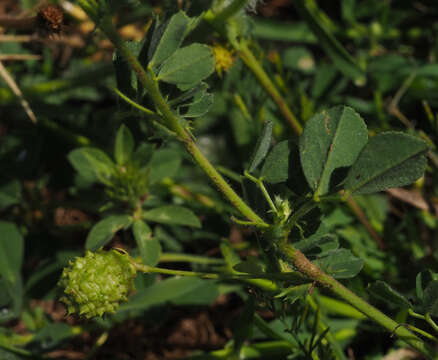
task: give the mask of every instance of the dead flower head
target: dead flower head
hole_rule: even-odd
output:
[[[40,8],[37,14],[37,30],[45,34],[59,34],[62,30],[64,19],[64,14],[62,10],[58,6],[52,5],[47,5]]]

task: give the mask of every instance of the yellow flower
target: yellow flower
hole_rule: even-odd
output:
[[[224,71],[228,71],[231,67],[233,64],[235,59],[232,55],[232,52],[225,47],[219,44],[215,43],[212,47],[213,53],[215,58],[216,66],[216,71],[219,76],[222,76],[222,72]]]

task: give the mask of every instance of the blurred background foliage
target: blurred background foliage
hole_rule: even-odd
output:
[[[107,205],[111,196],[103,185],[79,176],[66,157],[71,151],[83,146],[98,147],[112,157],[116,132],[123,123],[131,130],[137,148],[152,143],[159,152],[151,171],[158,174],[145,203],[152,208],[164,204],[185,205],[201,219],[202,229],[162,223],[154,225],[153,232],[163,250],[158,260],[172,267],[203,270],[222,264],[220,245],[224,238],[244,257],[254,254],[254,234],[231,223],[229,214],[233,212],[175,139],[143,121],[143,114],[120,100],[111,88],[116,85],[111,45],[72,1],[54,1],[66,12],[63,33],[46,36],[27,30],[0,29],[0,59],[20,89],[37,119],[33,123],[4,77],[0,82],[0,229],[3,251],[11,256],[18,279],[12,289],[3,272],[0,278],[0,358],[12,359],[47,357],[56,358],[172,359],[188,357],[196,350],[209,351],[226,348],[204,358],[227,358],[226,345],[240,343],[248,358],[288,358],[306,358],[298,343],[311,344],[321,315],[345,352],[358,359],[381,359],[398,343],[345,304],[323,295],[313,305],[297,302],[290,306],[256,291],[257,306],[251,303],[246,286],[186,278],[161,279],[154,275],[137,276],[137,294],[116,315],[84,324],[65,315],[57,300],[56,283],[61,270],[72,256],[82,253],[89,228],[111,210]],[[407,321],[407,313],[370,296],[366,285],[382,279],[409,298],[415,297],[415,279],[419,272],[438,269],[437,233],[438,39],[438,4],[433,0],[404,1],[346,0],[337,2],[272,0],[259,3],[253,10],[242,15],[253,52],[303,125],[317,111],[339,104],[349,105],[362,115],[371,134],[398,129],[424,138],[431,148],[426,176],[408,189],[393,189],[382,194],[356,197],[356,212],[346,205],[327,205],[325,224],[341,243],[365,262],[360,276],[344,282],[353,290],[402,322]],[[204,154],[219,167],[234,188],[240,189],[240,178],[266,120],[273,121],[276,141],[296,138],[271,99],[231,47],[204,23],[186,39],[224,46],[234,60],[231,67],[211,76],[207,81],[215,100],[208,113],[192,121],[192,130]],[[121,34],[129,41],[141,41],[151,23],[152,15],[161,16],[181,8],[194,17],[211,7],[212,1],[168,1],[128,0],[111,2]],[[0,17],[33,15],[41,3],[35,0],[1,1]],[[119,231],[109,244],[136,251],[132,233]],[[289,184],[277,190],[289,195],[307,192],[304,184]],[[203,256],[202,260],[179,262],[175,253]],[[320,359],[331,358],[324,341],[318,344]],[[360,213],[367,221],[372,231],[357,218]],[[259,309],[254,318],[251,306]],[[37,54],[38,60],[26,57]]]

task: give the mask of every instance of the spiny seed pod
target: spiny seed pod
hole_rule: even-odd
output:
[[[130,293],[135,289],[134,284],[134,279],[136,272],[135,268],[131,263],[127,254],[122,254],[116,250],[106,251],[100,250],[97,252],[86,251],[85,257],[77,257],[64,269],[58,285],[64,288],[64,295],[59,299],[67,305],[68,314],[76,313],[86,318],[91,318],[97,316],[101,316],[105,313],[114,313],[118,307],[120,302],[126,301]]]

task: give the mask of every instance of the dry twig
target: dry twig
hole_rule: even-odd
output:
[[[41,58],[41,56],[40,55],[28,54],[0,54],[0,61],[7,61],[14,60],[19,61],[32,60],[40,60]]]
[[[24,97],[20,89],[6,68],[0,60],[0,75],[4,80],[10,88],[15,95],[19,98],[20,102],[26,113],[32,122],[32,123],[36,124],[37,123],[37,119],[30,106],[26,99]]]

